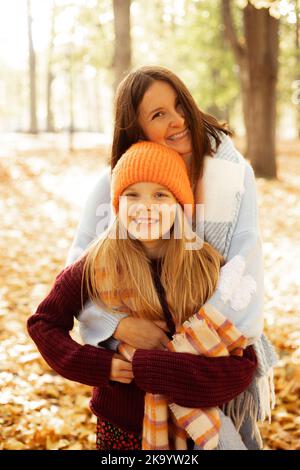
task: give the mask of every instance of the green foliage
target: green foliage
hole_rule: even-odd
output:
[[[300,11],[300,3],[298,0],[288,3],[289,7],[286,13],[281,19],[280,38],[280,53],[279,58],[280,66],[279,71],[278,94],[278,112],[282,113],[285,107],[290,107],[292,110],[296,105],[292,100],[293,92],[294,94],[293,84],[296,80],[300,80],[300,51],[299,46],[297,49],[296,40],[296,23],[295,8],[296,1],[298,1]]]
[[[112,21],[113,23],[113,17],[110,0],[91,0],[80,3],[69,2],[61,6],[57,9],[55,22],[57,26],[55,36],[55,42],[54,46],[55,60],[58,66],[63,64],[65,58],[69,56],[70,50],[72,51],[72,60],[75,66],[82,70],[86,64],[97,69],[110,69],[113,53],[113,43],[114,39]],[[66,17],[70,18],[69,24],[65,21]]]
[[[150,3],[145,0],[135,2],[136,18],[133,30],[134,40],[134,60],[136,65],[141,65],[147,63],[158,63],[174,70],[185,81],[202,110],[213,113],[222,119],[227,119],[240,95],[238,71],[233,59],[232,53],[225,41],[219,1],[199,0],[192,0],[183,2],[167,1]],[[174,8],[181,3],[182,9]]]

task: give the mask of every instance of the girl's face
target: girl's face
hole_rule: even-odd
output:
[[[138,109],[138,121],[146,138],[150,141],[164,145],[173,149],[183,156],[189,156],[192,152],[192,144],[190,131],[185,120],[183,109],[179,103],[177,95],[174,89],[167,83],[157,79],[148,89],[145,93]]]
[[[139,240],[144,244],[152,241],[161,239],[172,227],[174,223],[176,212],[176,206],[177,202],[172,193],[163,186],[159,184],[150,182],[141,182],[128,186],[123,192],[119,201],[119,219],[130,235]]]

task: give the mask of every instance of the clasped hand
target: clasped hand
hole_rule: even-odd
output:
[[[126,317],[120,321],[113,337],[118,340],[126,343],[136,349],[150,349],[165,350],[167,345],[170,340],[167,335],[168,329],[166,322],[162,321],[153,321],[145,319],[130,317]],[[122,355],[115,353],[112,360],[110,380],[128,384],[134,379],[132,368],[132,363],[126,360]]]

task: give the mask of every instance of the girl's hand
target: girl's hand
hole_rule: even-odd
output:
[[[149,349],[165,350],[167,344],[171,341],[166,334],[168,330],[166,322],[162,321],[153,321],[141,318],[125,317],[120,321],[116,330],[113,336],[116,339],[126,343],[137,349]]]
[[[113,356],[111,366],[110,380],[128,384],[133,380],[132,364],[124,359],[124,357],[119,354],[115,353]]]

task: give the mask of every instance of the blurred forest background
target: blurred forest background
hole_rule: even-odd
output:
[[[235,134],[234,139],[239,150],[249,159],[256,173],[265,261],[265,329],[276,348],[280,359],[275,371],[277,403],[271,424],[261,424],[266,449],[300,449],[300,339],[299,300],[300,284],[298,262],[300,255],[299,231],[300,223],[300,0],[56,0],[0,0],[0,204],[1,208],[0,239],[0,449],[93,449],[95,445],[95,420],[88,408],[90,388],[60,378],[44,362],[26,333],[26,320],[47,293],[64,264],[86,198],[101,169],[108,161],[113,123],[113,100],[116,86],[127,72],[141,65],[156,64],[167,66],[183,79],[202,110],[228,122]]]

